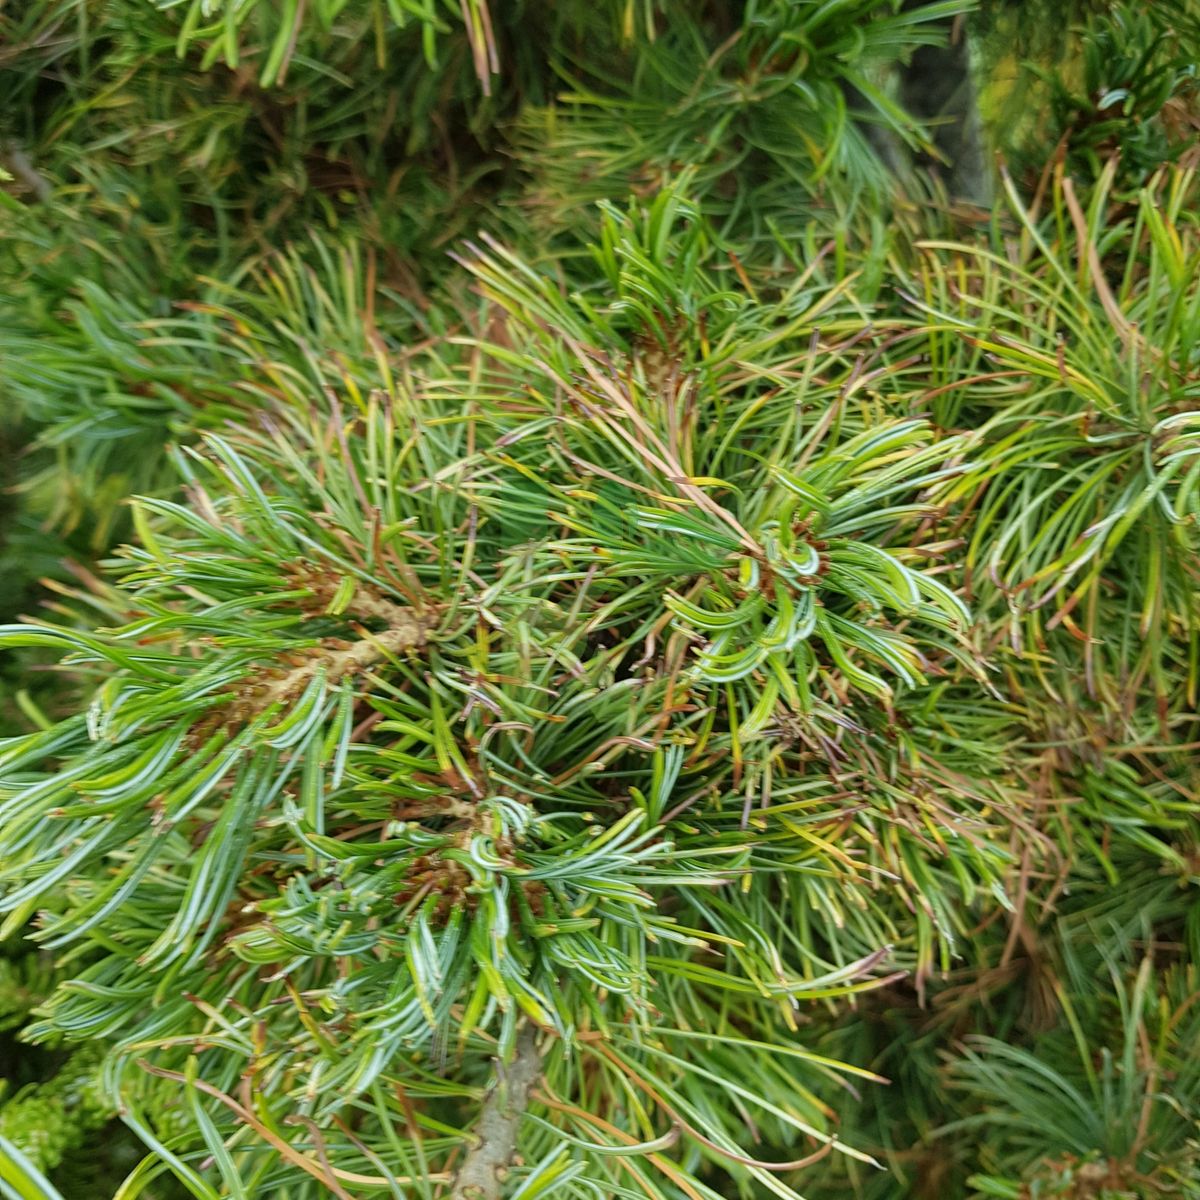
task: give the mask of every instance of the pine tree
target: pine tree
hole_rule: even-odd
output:
[[[0,982],[0,1006],[27,1043],[69,1048],[64,1062],[0,1106],[0,1192],[44,1198],[86,1189],[85,1138],[115,1111],[142,1147],[118,1197],[487,1200],[770,1197],[1200,1197],[1197,766],[1200,264],[1192,73],[1200,9],[1111,5],[1043,36],[1078,49],[1074,65],[1022,74],[1055,152],[1000,124],[995,48],[1014,35],[1005,5],[881,0],[602,3],[40,0],[0,15],[6,288],[0,324],[6,439],[26,446],[7,532],[6,739],[0,742],[0,934],[33,945]],[[937,54],[968,76],[945,90],[964,132],[956,140],[921,74]],[[985,131],[1012,164],[964,198]]]

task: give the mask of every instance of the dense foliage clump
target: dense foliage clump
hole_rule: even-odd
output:
[[[1037,44],[1004,3],[780,0],[619,3],[43,0],[0,15],[5,280],[0,307],[0,445],[13,485],[1,515],[0,1024],[20,1040],[0,1041],[0,1193],[22,1197],[524,1200],[566,1198],[1200,1197],[1200,868],[1197,692],[1200,688],[1200,303],[1193,4],[1078,6],[1076,27],[1043,29],[1063,65],[1018,76],[1044,139],[998,120],[996,58]],[[936,63],[965,73],[940,109],[921,80]]]

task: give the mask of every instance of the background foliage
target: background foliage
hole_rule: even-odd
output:
[[[1047,1198],[1200,1196],[1197,510],[1200,506],[1200,315],[1195,0],[1139,4],[868,0],[510,0],[37,0],[0,6],[0,619],[0,1195],[38,1198],[594,1197]]]

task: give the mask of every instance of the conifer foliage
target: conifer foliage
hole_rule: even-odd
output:
[[[880,0],[564,3],[409,0],[40,0],[0,14],[6,297],[0,301],[0,387],[15,487],[3,529],[8,576],[0,685],[0,1012],[47,1064],[0,1106],[0,1196],[210,1200],[861,1197],[1200,1197],[1200,779],[1197,775],[1200,265],[1192,87],[1183,60],[1200,24],[1191,0],[1146,17],[1119,5],[1080,15],[1079,59],[1091,89],[1105,44],[1150,47],[1119,59],[1120,95],[1077,99],[1066,67],[1045,117],[1063,122],[1060,152],[1031,173],[1030,148],[991,134],[1022,171],[999,170],[994,215],[946,194],[934,129],[900,104],[913,52],[972,37],[980,88],[1004,5]],[[79,1149],[115,1112],[138,1153],[81,1185]]]

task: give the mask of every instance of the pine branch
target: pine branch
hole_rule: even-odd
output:
[[[400,653],[423,646],[426,640],[427,630],[423,621],[393,605],[395,626],[376,634],[368,634],[360,641],[333,649],[321,648],[311,662],[300,665],[266,687],[262,697],[266,704],[294,701],[307,687],[318,670],[324,667],[327,683],[334,684],[349,675],[355,675],[383,661],[387,655]]]
[[[7,165],[11,177],[20,181],[36,198],[40,202],[48,201],[52,193],[52,187],[45,177],[39,172],[29,155],[18,144],[10,142],[3,145],[0,153]]]
[[[536,1029],[526,1024],[517,1040],[517,1050],[512,1064],[506,1068],[485,1101],[476,1129],[477,1142],[468,1154],[456,1176],[450,1200],[499,1200],[503,1177],[514,1156],[518,1131],[531,1091],[541,1074],[541,1061],[536,1042]]]

